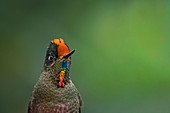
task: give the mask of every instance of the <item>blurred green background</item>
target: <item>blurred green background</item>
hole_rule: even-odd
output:
[[[72,57],[71,78],[80,92],[84,101],[83,113],[170,113],[170,27],[170,1],[166,0],[141,1],[131,0],[100,0],[96,1],[86,0],[87,1],[72,0],[68,1],[64,0],[57,1],[57,0],[50,1],[44,0],[16,0],[6,0],[0,2],[0,36],[1,60],[0,67],[1,71],[0,78],[0,113],[26,113],[28,104],[33,88],[39,77],[43,65],[47,47],[52,39],[62,37],[69,46],[71,50],[76,48],[76,52]]]

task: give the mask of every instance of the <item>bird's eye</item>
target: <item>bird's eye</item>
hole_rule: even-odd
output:
[[[48,58],[49,61],[53,61],[54,57],[55,56],[50,55]]]

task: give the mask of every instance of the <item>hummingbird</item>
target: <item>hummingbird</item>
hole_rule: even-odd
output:
[[[31,96],[28,108],[28,113],[81,113],[81,109],[83,102],[82,100],[79,92],[71,80],[69,72],[70,72],[71,59],[71,55],[76,51],[74,50],[70,51],[69,48],[62,38],[58,39],[55,39],[50,42],[50,44],[47,48],[47,50],[43,68],[39,78],[32,92],[32,96]]]

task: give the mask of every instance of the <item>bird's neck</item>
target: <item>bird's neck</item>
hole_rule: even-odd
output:
[[[58,78],[59,75],[52,75],[51,72],[45,71],[44,70],[41,74],[41,75],[36,85],[35,84],[34,94],[34,98],[37,98],[37,104],[38,104],[42,103],[56,100],[60,100],[62,98],[57,96],[58,95],[66,95],[64,94],[65,90],[66,90],[72,87],[74,87],[74,86],[71,80],[69,79],[71,78],[67,79],[66,78],[64,79],[65,87],[58,87],[57,85],[59,84],[59,80],[56,80],[56,76]]]
[[[70,74],[69,76],[70,69],[71,61],[67,61],[69,60],[65,61],[62,61],[59,66],[59,64],[56,64],[51,68],[47,70],[48,76],[49,74],[48,78],[52,83],[56,85],[57,88],[62,87],[60,88],[64,88],[66,84],[67,85],[70,81]]]

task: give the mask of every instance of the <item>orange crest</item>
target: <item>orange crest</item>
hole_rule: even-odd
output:
[[[66,54],[68,54],[70,52],[68,47],[67,46],[64,42],[64,40],[60,38],[61,39],[55,39],[52,41],[50,42],[53,43],[54,43],[58,45],[58,57],[61,58]]]

